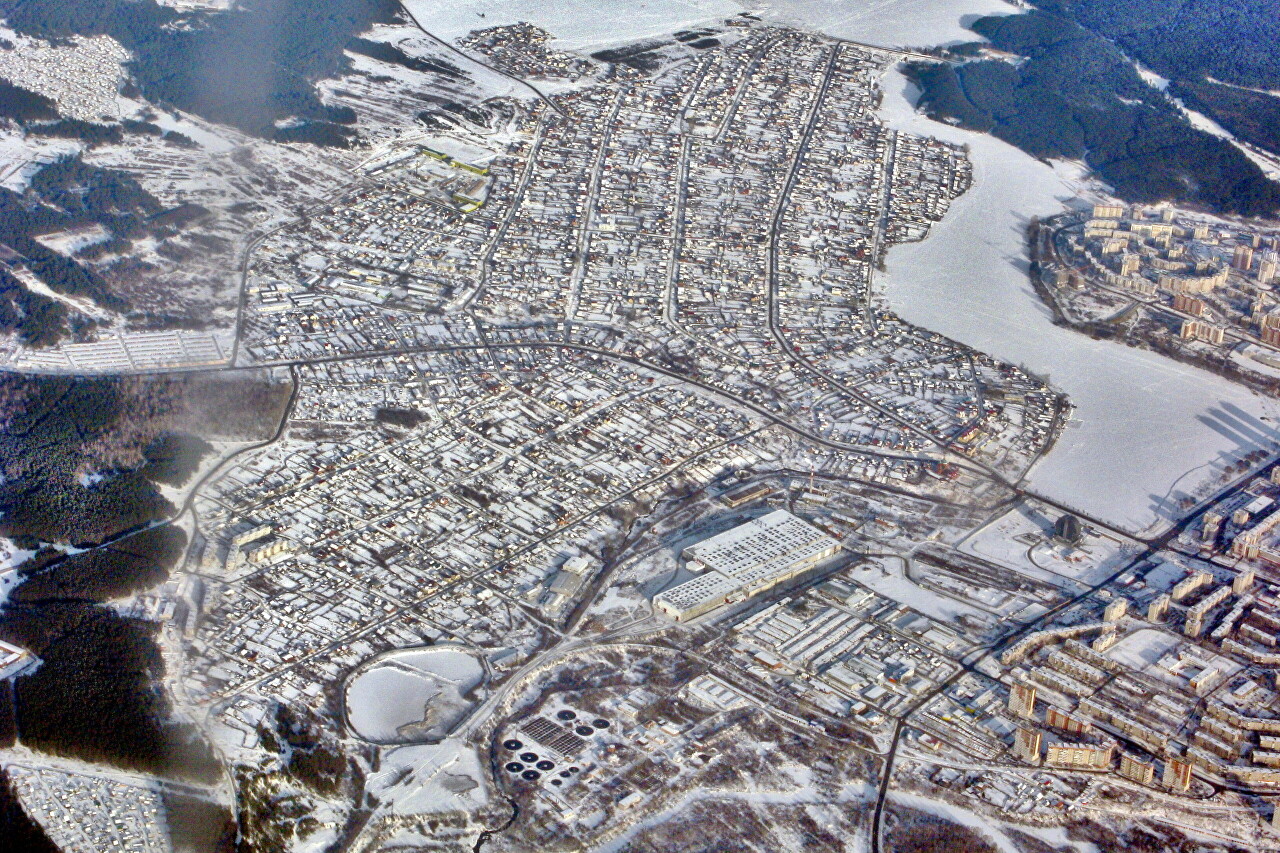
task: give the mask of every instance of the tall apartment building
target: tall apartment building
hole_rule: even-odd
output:
[[[1171,598],[1176,602],[1180,601],[1188,595],[1208,583],[1212,580],[1212,576],[1206,572],[1202,571],[1198,571],[1181,581],[1173,587]]]
[[[1147,611],[1147,620],[1151,622],[1162,622],[1168,612],[1171,602],[1171,596],[1167,594],[1161,594],[1150,602]]]
[[[1049,746],[1045,763],[1050,766],[1078,769],[1104,770],[1110,769],[1115,746],[1089,746],[1058,744]]]
[[[1037,692],[1037,687],[1020,683],[1016,683],[1011,687],[1008,702],[1008,710],[1016,716],[1024,718],[1032,718],[1034,714],[1034,708]]]
[[[1183,322],[1181,329],[1180,336],[1184,339],[1202,340],[1212,344],[1221,344],[1225,339],[1225,329],[1214,324],[1200,320],[1189,320]]]
[[[1197,317],[1201,317],[1204,315],[1206,306],[1205,301],[1197,297],[1182,293],[1179,293],[1174,296],[1173,306],[1175,310]]]
[[[1104,621],[1109,622],[1113,622],[1118,621],[1127,615],[1129,601],[1123,597],[1118,597],[1107,605],[1104,611]]]
[[[1046,724],[1052,727],[1060,729],[1071,733],[1080,734],[1086,733],[1092,730],[1092,726],[1089,722],[1075,718],[1055,708],[1048,708],[1046,715]]]
[[[1162,785],[1175,791],[1184,792],[1189,789],[1192,779],[1192,763],[1186,759],[1170,758],[1166,761],[1162,777]]]
[[[1260,259],[1256,275],[1256,279],[1259,284],[1267,285],[1272,283],[1276,279],[1277,271],[1280,270],[1280,259],[1275,252],[1268,252]]]
[[[1127,753],[1121,754],[1119,772],[1122,777],[1144,785],[1150,785],[1154,777],[1154,764],[1141,760]]]
[[[1021,727],[1016,731],[1014,750],[1018,758],[1030,764],[1039,765],[1041,760],[1042,733],[1036,729]]]

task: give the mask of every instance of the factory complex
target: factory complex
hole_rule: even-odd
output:
[[[655,595],[653,602],[656,611],[676,621],[687,621],[724,604],[744,600],[798,575],[840,552],[841,544],[812,525],[784,510],[777,510],[684,549],[682,553],[689,569],[703,574]]]

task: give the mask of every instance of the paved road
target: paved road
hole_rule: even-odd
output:
[[[908,724],[910,717],[983,661],[998,654],[1003,650],[1065,611],[1114,583],[1119,577],[1138,567],[1164,549],[1196,520],[1205,508],[1240,491],[1256,476],[1258,469],[1253,469],[1195,507],[1162,534],[1146,541],[1144,549],[1113,573],[1072,598],[1047,611],[978,653],[972,660],[962,660],[963,668],[914,703],[898,721],[883,770],[872,823],[872,853],[880,853],[883,809],[889,792],[893,767],[903,731]],[[1278,458],[1272,458],[1258,467],[1262,468],[1275,462]]]

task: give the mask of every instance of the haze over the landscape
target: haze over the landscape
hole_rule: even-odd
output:
[[[1264,0],[932,0],[645,0],[639,3],[403,0],[0,0],[0,847],[26,852],[369,853],[376,851],[852,851],[861,852],[1280,851],[1280,53],[1280,20]]]

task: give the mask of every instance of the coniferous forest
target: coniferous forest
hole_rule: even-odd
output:
[[[970,26],[996,49],[1025,59],[1016,63],[1002,58],[981,58],[974,44],[951,52],[949,63],[912,63],[907,71],[923,91],[921,104],[933,117],[958,121],[964,127],[992,133],[1034,156],[1082,159],[1125,200],[1144,203],[1171,201],[1229,214],[1268,215],[1280,209],[1280,186],[1269,180],[1244,152],[1227,140],[1192,126],[1172,98],[1176,97],[1210,115],[1245,142],[1270,151],[1280,146],[1280,98],[1243,87],[1280,85],[1280,60],[1274,50],[1261,49],[1276,39],[1234,37],[1244,27],[1257,34],[1276,33],[1277,16],[1258,0],[1233,0],[1212,4],[1157,0],[1041,0],[1039,8],[1020,15],[983,17]],[[1142,79],[1138,62],[1170,80],[1167,94]]]

